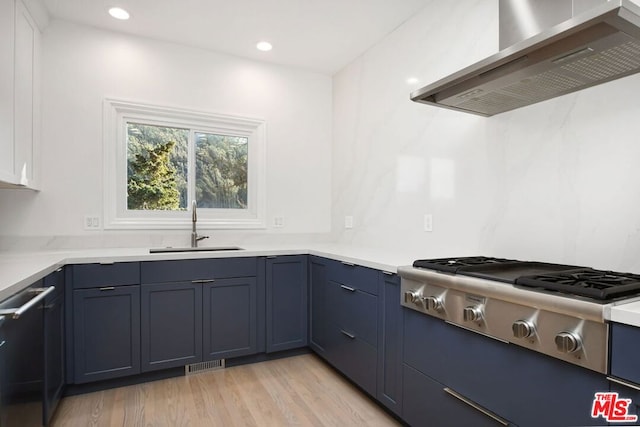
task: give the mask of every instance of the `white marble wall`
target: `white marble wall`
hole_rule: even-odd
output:
[[[434,0],[421,12],[334,77],[333,160],[333,233],[339,241],[366,245],[387,246],[446,255],[481,254],[587,265],[607,269],[640,272],[640,97],[640,76],[634,76],[487,119],[414,103],[407,99],[412,88],[404,80],[413,75],[421,80],[415,87],[431,82],[497,51],[497,1],[469,0],[454,2]],[[423,216],[433,214],[433,232],[423,232]],[[354,215],[354,229],[344,229],[345,215]]]

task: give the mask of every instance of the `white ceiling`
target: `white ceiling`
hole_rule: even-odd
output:
[[[338,71],[388,34],[432,0],[113,0],[43,0],[51,17],[72,21],[106,29],[199,47],[249,58],[298,67],[331,75]],[[121,6],[130,12],[132,18],[127,21],[117,21],[106,14],[110,6]],[[271,42],[275,48],[268,53],[257,51],[254,44],[263,39]]]

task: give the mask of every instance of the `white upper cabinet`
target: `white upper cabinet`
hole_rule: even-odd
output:
[[[10,181],[15,180],[14,165],[14,139],[13,135],[14,119],[13,113],[14,91],[14,0],[0,0],[0,181]]]
[[[21,0],[1,0],[0,23],[0,40],[0,54],[3,60],[0,66],[0,89],[2,96],[0,100],[0,148],[2,156],[0,160],[0,179],[6,186],[36,188],[36,170],[40,128],[39,118],[40,94],[39,84],[40,76],[39,70],[41,34],[39,29]]]

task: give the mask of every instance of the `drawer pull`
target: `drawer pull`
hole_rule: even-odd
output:
[[[356,337],[356,336],[343,330],[339,331],[344,335],[351,339],[355,339]]]
[[[115,290],[115,287],[111,286],[107,287],[104,287],[98,289],[101,291],[108,291]]]
[[[275,255],[270,255],[265,257],[267,258],[265,259],[274,259],[278,257]]]
[[[484,414],[496,421],[505,426],[509,426],[510,423],[497,415],[469,399],[461,395],[455,391],[447,387],[444,387],[443,391],[471,407]]]
[[[201,279],[199,280],[192,280],[192,283],[197,284],[211,283],[215,282],[215,279]]]
[[[356,290],[356,289],[345,285],[341,285],[341,288],[350,292],[355,292]]]
[[[382,273],[389,276],[393,276],[394,274],[395,273],[388,271],[383,271],[385,270],[381,271],[384,272]]]
[[[640,391],[640,386],[632,383],[608,376],[605,378],[611,382],[639,391]]]
[[[344,261],[341,261],[342,264],[346,266],[354,267],[355,265],[356,264]]]
[[[103,265],[107,266],[110,265],[114,265],[115,263],[115,261],[102,261],[98,263],[100,264],[98,265]]]

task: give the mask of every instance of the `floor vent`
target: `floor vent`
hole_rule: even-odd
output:
[[[225,359],[216,360],[185,365],[185,375],[191,375],[207,371],[217,370],[225,368]]]

